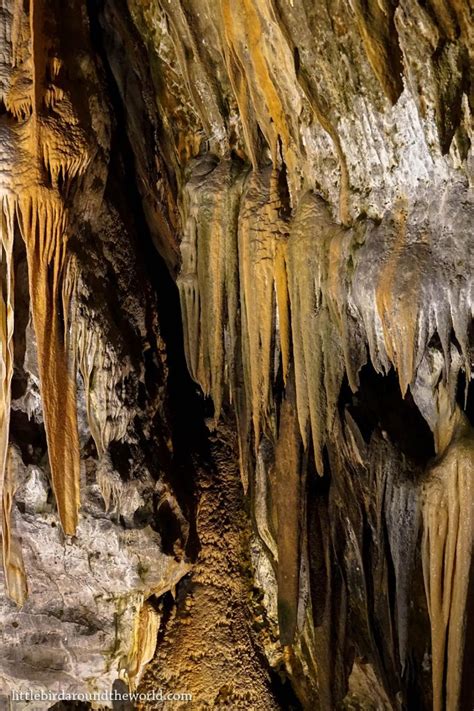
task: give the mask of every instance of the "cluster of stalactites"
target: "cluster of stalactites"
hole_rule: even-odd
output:
[[[421,490],[423,524],[422,557],[425,588],[431,625],[432,651],[433,703],[435,711],[460,708],[467,618],[469,613],[468,598],[469,579],[471,574],[474,531],[474,431],[463,411],[453,398],[452,384],[443,377],[443,356],[433,348],[428,348],[420,368],[413,389],[415,401],[428,421],[433,432],[437,456],[426,471]],[[452,345],[451,362],[459,368],[460,355]]]
[[[54,31],[54,16],[47,17],[43,0],[33,0],[26,4],[13,0],[2,4],[0,15],[3,54],[0,59],[0,97],[5,109],[1,118],[2,144],[4,148],[0,162],[1,263],[2,267],[1,299],[2,347],[0,372],[2,396],[0,419],[0,493],[2,497],[4,562],[7,585],[11,596],[21,603],[25,592],[17,593],[22,586],[14,583],[16,572],[9,518],[14,487],[14,466],[8,466],[10,390],[13,367],[14,316],[13,245],[15,239],[24,240],[28,266],[29,308],[35,333],[42,404],[53,490],[64,533],[74,535],[78,523],[80,466],[76,405],[75,344],[71,339],[69,311],[76,283],[75,268],[69,257],[68,242],[73,228],[65,197],[70,192],[71,182],[84,176],[91,159],[90,144],[71,98],[64,89],[65,77]]]
[[[277,513],[277,546],[273,539],[271,518],[257,495],[255,515],[259,532],[279,561],[279,610],[282,639],[293,640],[297,613],[299,561],[298,517],[302,470],[298,441],[313,448],[317,471],[324,473],[323,447],[338,438],[338,401],[344,376],[354,392],[359,388],[358,373],[369,357],[379,374],[395,368],[403,397],[409,389],[433,433],[438,459],[427,475],[422,495],[412,486],[409,502],[405,491],[398,505],[408,512],[421,501],[424,538],[422,555],[433,642],[433,681],[436,709],[442,709],[443,679],[446,674],[447,706],[455,709],[460,690],[459,661],[463,654],[467,584],[472,548],[472,484],[473,480],[472,431],[455,402],[459,371],[463,370],[469,382],[471,368],[467,334],[473,315],[472,290],[472,262],[468,237],[458,226],[470,223],[462,219],[450,227],[433,203],[432,224],[423,224],[423,239],[419,239],[420,227],[405,204],[400,203],[377,224],[365,219],[346,229],[334,220],[325,201],[311,191],[302,197],[291,220],[282,218],[273,167],[253,172],[207,155],[194,162],[183,200],[184,227],[182,272],[179,279],[187,358],[191,374],[214,401],[216,421],[226,397],[234,404],[239,428],[244,486],[248,484],[250,465],[248,444],[253,436],[256,454],[255,493],[261,485],[259,471],[267,440],[275,443],[277,502],[283,491],[285,502],[290,494],[295,514],[292,524],[287,510]],[[401,665],[406,663],[407,625],[403,562],[395,560],[398,572],[397,601]],[[285,390],[278,415],[273,385],[279,375]],[[443,197],[446,205],[455,198],[447,192]]]
[[[471,567],[474,530],[473,519],[474,471],[474,432],[460,419],[455,437],[440,461],[429,473],[429,478],[424,487],[423,521],[424,529],[422,555],[426,593],[431,625],[433,690],[435,711],[459,708],[468,608],[468,590]]]
[[[225,386],[241,417],[251,422],[257,447],[263,433],[275,436],[273,385],[280,371],[285,381],[290,365],[295,371],[297,412],[302,440],[306,447],[312,441],[318,471],[323,472],[322,452],[333,425],[341,385],[345,374],[354,393],[358,387],[358,373],[369,355],[376,372],[387,373],[392,367],[397,371],[403,397],[414,384],[429,342],[437,336],[443,358],[443,376],[453,400],[460,367],[470,379],[469,327],[473,314],[469,251],[461,269],[456,257],[469,244],[466,233],[453,234],[448,225],[426,226],[423,240],[418,239],[419,226],[411,220],[408,207],[401,203],[378,224],[363,219],[348,230],[335,221],[323,199],[311,191],[302,197],[290,222],[282,218],[273,167],[260,171],[239,171],[236,165],[207,156],[196,159],[185,191],[181,273],[178,281],[181,295],[187,360],[192,376],[213,399],[218,420]],[[433,223],[443,215],[434,210]]]
[[[2,395],[0,429],[0,462],[2,502],[3,558],[8,592],[18,602],[23,602],[26,592],[24,573],[19,562],[22,556],[10,533],[10,514],[15,483],[15,470],[9,450],[9,424],[11,400],[11,385],[14,363],[14,275],[13,246],[15,235],[21,235],[25,243],[28,262],[30,307],[35,330],[40,381],[53,491],[55,495],[63,528],[68,535],[76,531],[79,503],[79,449],[76,410],[74,361],[69,340],[68,316],[71,293],[74,287],[74,277],[68,266],[66,249],[67,237],[66,216],[61,203],[47,190],[38,190],[38,195],[25,195],[18,199],[11,196],[3,197],[1,209],[1,321],[2,327],[1,379]]]
[[[0,246],[1,250],[0,267],[1,271],[0,300],[0,349],[0,374],[1,392],[0,415],[0,488],[2,505],[0,509],[3,563],[6,587],[9,595],[18,604],[23,604],[27,593],[27,585],[20,545],[11,531],[11,509],[15,487],[14,451],[9,444],[9,434],[11,395],[11,383],[14,365],[14,349],[13,345],[14,323],[14,278],[13,249],[15,214],[15,205],[13,199],[4,196],[0,209]]]
[[[68,271],[67,242],[68,235],[67,216],[60,201],[34,198],[20,200],[19,224],[27,249],[31,309],[36,336],[41,392],[53,490],[55,495],[61,520],[65,533],[71,535],[76,531],[80,499],[79,490],[80,468],[73,351],[70,343],[69,306],[74,287],[74,274]]]
[[[106,341],[98,326],[93,325],[90,313],[87,319],[75,301],[71,318],[78,369],[83,381],[88,426],[96,447],[99,458],[105,454],[111,441],[122,440],[125,436],[131,416],[123,406],[120,397],[119,385],[127,375],[124,365],[119,363],[116,355]]]

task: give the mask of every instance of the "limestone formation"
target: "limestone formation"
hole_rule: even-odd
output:
[[[0,694],[25,687],[82,691],[109,689],[119,680],[142,694],[159,687],[192,694],[195,708],[262,709],[472,709],[474,480],[473,392],[474,296],[472,77],[474,6],[470,0],[56,0],[1,0],[0,5],[0,482],[4,594],[0,603]]]

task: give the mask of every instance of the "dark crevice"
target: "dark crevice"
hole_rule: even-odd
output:
[[[28,381],[28,376],[23,367],[26,351],[26,331],[30,314],[30,307],[27,258],[25,244],[16,224],[13,248],[13,256],[15,280],[14,291],[15,314],[14,335],[14,370],[11,388],[12,400],[18,399],[26,393]]]
[[[428,425],[419,411],[409,390],[403,399],[396,371],[391,369],[387,375],[378,374],[370,363],[363,367],[359,374],[360,384],[357,392],[352,394],[346,377],[341,390],[339,400],[340,412],[346,407],[358,426],[365,441],[369,443],[372,435],[376,429],[385,433],[393,444],[410,460],[417,465],[424,466],[435,454],[433,437]]]
[[[120,475],[122,480],[126,481],[130,479],[130,467],[129,462],[132,457],[129,444],[127,442],[112,440],[109,445],[109,451],[111,462],[114,468]]]
[[[10,416],[10,430],[9,434],[11,442],[19,448],[25,465],[37,464],[41,463],[47,451],[46,436],[43,424],[38,423],[34,420],[29,418],[25,412],[18,410],[12,409]]]
[[[161,335],[165,345],[168,374],[166,408],[173,446],[173,459],[165,474],[191,527],[186,552],[192,559],[196,557],[199,545],[195,528],[195,485],[193,473],[198,462],[209,462],[208,430],[205,426],[205,403],[200,389],[190,378],[185,360],[181,313],[178,289],[167,268],[163,259],[155,248],[144,213],[142,198],[137,187],[140,183],[137,171],[134,153],[128,137],[127,116],[123,101],[107,54],[115,44],[110,34],[114,29],[108,26],[103,16],[104,2],[90,2],[88,4],[93,46],[101,60],[115,124],[112,137],[111,156],[116,156],[117,170],[110,171],[126,187],[125,208],[120,210],[124,219],[130,220],[125,213],[133,216],[132,228],[137,240],[137,253],[141,268],[156,294],[156,308]],[[172,534],[166,546],[171,549],[175,540]],[[150,385],[150,372],[147,368],[146,383]],[[148,363],[153,358],[148,354]],[[129,26],[134,26],[130,19]],[[123,12],[128,12],[124,6]]]
[[[281,167],[278,174],[278,191],[280,203],[278,211],[280,218],[286,221],[290,219],[292,214],[291,203],[291,198],[288,183],[287,167],[284,159],[282,142],[279,137],[279,149],[281,161]]]
[[[182,534],[182,530],[181,523],[169,502],[166,500],[160,503],[156,502],[153,528],[160,534],[162,541],[162,548],[164,553],[171,556],[175,555],[180,549]]]
[[[459,407],[463,409],[472,427],[474,427],[474,382],[471,378],[466,388],[466,374],[462,371],[459,377],[456,396]]]
[[[301,63],[299,50],[297,46],[295,46],[293,50],[293,54],[295,71],[295,72],[297,76],[300,70]]]
[[[302,711],[303,707],[302,705],[296,696],[289,678],[286,671],[283,666],[281,668],[269,669],[270,675],[270,684],[274,697],[279,701],[281,708],[287,711]],[[266,665],[266,660],[262,660],[262,663]]]

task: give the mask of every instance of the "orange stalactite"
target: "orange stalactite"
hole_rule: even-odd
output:
[[[68,315],[62,312],[62,286],[67,264],[67,236],[66,217],[61,203],[56,199],[52,199],[43,191],[39,197],[25,197],[20,201],[17,211],[21,230],[26,247],[28,263],[30,298],[37,343],[40,380],[53,489],[57,503],[62,525],[66,534],[74,535],[77,527],[80,502],[80,462],[76,407],[75,378],[68,355],[67,338]]]

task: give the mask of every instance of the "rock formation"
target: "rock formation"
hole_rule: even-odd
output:
[[[0,100],[1,332],[0,480],[4,589],[0,602],[0,694],[28,688],[82,693],[109,690],[118,682],[144,694],[157,688],[192,694],[194,708],[258,709],[468,709],[474,705],[469,669],[474,657],[473,564],[474,504],[474,280],[472,173],[472,71],[474,6],[470,0],[133,0],[0,0]]]

